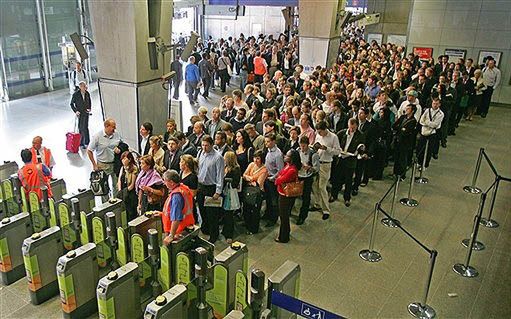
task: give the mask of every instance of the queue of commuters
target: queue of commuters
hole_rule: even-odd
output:
[[[486,118],[493,90],[500,84],[500,73],[492,57],[486,58],[485,65],[474,65],[473,59],[451,61],[447,55],[440,56],[437,64],[433,59],[423,60],[411,53],[405,56],[405,48],[390,44],[367,43],[356,31],[341,42],[337,62],[331,67],[318,66],[306,73],[299,63],[297,38],[264,36],[200,42],[191,57],[184,77],[190,102],[196,104],[201,88],[206,99],[216,80],[224,93],[234,73],[239,74],[240,88],[221,98],[220,104],[210,111],[202,106],[190,120],[190,125],[185,132],[177,131],[175,119],[168,119],[164,136],[153,135],[153,123],[143,123],[140,128],[139,159],[135,158],[116,131],[115,121],[111,119],[105,121],[103,130],[81,144],[86,147],[94,170],[103,169],[116,184],[113,195],[124,198],[130,219],[147,211],[160,211],[165,225],[165,242],[169,242],[187,225],[200,223],[202,232],[214,243],[222,234],[229,244],[240,230],[250,235],[261,231],[261,220],[265,220],[264,227],[271,228],[280,220],[279,234],[275,241],[286,244],[290,239],[290,218],[293,208],[297,207],[296,225],[303,225],[311,212],[318,212],[325,222],[332,214],[331,205],[341,197],[345,206],[350,207],[352,201],[370,182],[384,179],[385,167],[396,178],[404,179],[416,156],[420,164],[425,157],[425,169],[430,165],[431,159],[439,159],[441,147],[446,149],[448,137],[456,134],[456,129],[462,120],[471,121],[476,114]],[[82,123],[83,108],[78,101],[85,96],[86,86],[81,84],[71,105]],[[48,162],[44,154],[23,152],[24,162],[31,163],[33,155]],[[244,222],[244,229],[236,229],[236,218]],[[49,176],[52,171],[39,167],[44,176]]]

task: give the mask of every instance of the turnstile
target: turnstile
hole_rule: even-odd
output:
[[[115,198],[110,198],[109,200],[93,208],[92,211],[94,217],[99,217],[105,219],[106,212],[112,212],[115,214],[117,227],[127,228],[127,220],[126,209],[124,203],[121,199]]]
[[[188,318],[187,291],[186,286],[178,284],[165,292],[150,303],[147,306],[144,313],[144,319],[184,319]]]
[[[23,190],[17,174],[13,174],[7,179],[1,180],[1,186],[3,193],[2,197],[4,202],[5,212],[7,216],[12,216],[17,214],[21,212],[28,212],[28,206],[26,196]]]
[[[23,242],[25,238],[29,237],[32,233],[31,219],[28,213],[24,212],[10,217],[6,217],[0,221],[0,277],[1,281],[4,285],[8,285],[20,279],[25,276],[25,269],[23,261],[22,249]]]
[[[97,312],[97,307],[96,288],[99,278],[99,267],[96,258],[96,245],[92,243],[88,243],[78,248],[70,251],[59,259],[56,268],[61,300],[62,311],[65,318],[85,318]]]
[[[0,181],[2,181],[9,178],[12,174],[16,174],[17,173],[19,168],[16,162],[12,161],[3,161],[3,162],[0,166]]]
[[[59,202],[63,199],[63,195],[68,193],[67,192],[66,185],[65,181],[61,178],[53,178],[50,180],[50,184],[52,191],[54,202],[57,203]]]
[[[130,262],[116,270],[111,272],[106,276],[100,279],[97,288],[97,295],[99,318],[111,319],[116,318],[122,319],[127,318],[141,318],[140,294],[138,266],[135,262]]]
[[[265,284],[265,274],[259,269],[254,269],[251,271],[250,282],[250,287],[249,285],[246,273],[242,271],[238,271],[236,275],[236,281],[235,304],[234,309],[242,312],[249,318],[261,318],[263,312],[265,299],[266,299]],[[249,298],[249,290],[250,292],[250,301]]]
[[[206,296],[206,300],[213,308],[215,315],[221,317],[226,316],[229,311],[235,309],[236,285],[236,279],[238,270],[247,275],[248,267],[248,250],[245,244],[238,242],[234,242],[228,247],[216,256],[212,271],[213,273],[213,289],[207,291]]]
[[[62,197],[62,202],[63,202],[69,206],[67,207],[71,207],[71,201],[74,197],[75,198],[79,200],[79,206],[81,211],[85,211],[88,212],[92,211],[94,206],[95,206],[95,197],[91,190],[89,189],[78,189],[78,191],[76,192],[65,194]]]
[[[58,213],[60,225],[63,233],[63,239],[64,247],[68,250],[76,248],[79,246],[92,241],[92,225],[86,224],[83,215],[91,212],[95,204],[95,197],[91,190],[78,189],[78,192],[63,195],[63,199],[58,205]]]
[[[55,269],[59,258],[64,252],[64,248],[62,244],[62,236],[60,228],[56,226],[47,229],[39,233],[35,233],[30,237],[26,238],[23,243],[22,250],[23,258],[26,271],[31,302],[36,305],[41,303],[51,298],[59,293],[57,278]]]
[[[268,300],[267,304],[271,309],[271,318],[283,319],[292,318],[296,318],[296,315],[288,311],[272,305],[271,298],[272,294],[270,293],[274,290],[278,291],[290,296],[297,298],[299,297],[300,279],[300,275],[301,271],[300,267],[297,263],[287,260],[284,264],[279,267],[273,274],[268,277]]]

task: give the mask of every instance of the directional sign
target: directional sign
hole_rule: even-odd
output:
[[[282,293],[274,290],[273,289],[271,297],[271,303],[276,306],[299,315],[304,318],[311,319],[345,319],[345,317],[340,316],[318,307],[305,302]]]

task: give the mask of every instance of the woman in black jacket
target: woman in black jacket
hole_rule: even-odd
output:
[[[236,158],[236,154],[231,151],[227,151],[224,156],[225,167],[224,174],[224,184],[227,191],[229,186],[236,190],[239,187],[241,178],[241,171]],[[224,226],[222,232],[226,239],[227,244],[231,244],[234,232],[234,220],[233,216],[234,210],[224,209],[224,219],[223,217]],[[239,196],[238,201],[239,203]],[[232,203],[232,197],[231,200]]]
[[[386,166],[389,152],[390,145],[392,140],[392,125],[390,119],[390,115],[391,111],[386,107],[379,109],[379,116],[377,120],[375,120],[376,126],[376,140],[374,144],[374,171],[373,180],[382,180],[384,167]]]
[[[407,165],[410,161],[409,158],[415,144],[417,122],[414,116],[416,109],[415,105],[409,104],[405,110],[405,114],[398,118],[392,127],[394,131],[394,168],[393,170],[394,174],[404,180],[406,175]]]

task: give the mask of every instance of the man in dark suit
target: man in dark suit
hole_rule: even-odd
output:
[[[88,145],[90,140],[88,123],[91,110],[91,99],[85,82],[79,82],[79,89],[72,96],[70,104],[71,108],[76,115],[78,119],[78,129],[81,136],[80,145],[84,150]]]
[[[299,126],[300,124],[300,118],[302,114],[300,110],[300,107],[296,106],[295,105],[292,109],[292,116],[289,120],[288,118],[287,124],[291,126]]]
[[[287,81],[292,84],[295,89],[296,92],[300,94],[303,89],[303,86],[304,80],[300,78],[300,73],[296,71],[293,73],[293,77],[292,77]]]
[[[206,135],[205,130],[205,128],[203,122],[199,121],[193,125],[193,132],[188,138],[188,139],[193,146],[198,150],[201,146],[202,138]]]
[[[182,154],[187,154],[196,157],[198,152],[197,153],[197,148],[192,144],[182,132],[177,132],[176,137],[179,142],[179,146]]]
[[[332,111],[329,115],[328,117],[328,121],[327,121],[332,132],[336,133],[336,134],[342,130],[347,128],[348,117],[346,113],[342,111],[342,105],[340,101],[336,100],[335,100],[332,105]]]
[[[434,69],[436,77],[439,77],[441,73],[447,73],[447,72],[449,69],[449,56],[447,55],[443,55],[439,57],[439,62],[435,65]]]
[[[288,83],[284,85],[283,90],[283,94],[276,97],[275,108],[279,110],[283,110],[286,102],[289,97],[291,97],[292,89],[292,88],[291,84]]]
[[[399,176],[404,181],[407,166],[409,162],[409,157],[414,146],[416,137],[416,131],[417,121],[414,116],[417,107],[413,104],[408,104],[405,109],[405,114],[399,117],[393,125],[393,129],[395,133],[394,142],[395,146],[394,155],[394,167],[393,171],[394,175]]]
[[[225,121],[230,123],[231,119],[236,117],[237,111],[234,107],[234,102],[232,98],[228,98],[225,103],[225,109],[222,111],[221,112],[220,118]]]
[[[179,142],[177,138],[175,137],[170,137],[168,142],[167,144],[168,148],[164,156],[164,167],[168,170],[175,170],[180,173],[180,166],[179,164],[181,155],[183,154],[179,147]]]
[[[358,129],[364,136],[365,144],[365,152],[358,157],[352,193],[353,196],[358,195],[358,190],[359,186],[365,187],[368,184],[369,178],[373,171],[373,162],[370,155],[374,147],[375,139],[376,141],[377,129],[375,123],[369,121],[370,111],[366,108],[360,108],[357,115],[359,122]]]
[[[247,123],[245,118],[246,116],[246,111],[244,108],[240,108],[236,113],[236,116],[232,117],[229,122],[232,126],[232,128],[233,132],[237,132],[240,129],[244,128],[245,124]]]
[[[337,134],[340,144],[341,151],[337,165],[339,166],[337,171],[340,173],[338,183],[333,183],[331,197],[328,202],[335,202],[343,184],[345,186],[343,195],[345,206],[348,207],[351,205],[351,198],[353,175],[356,167],[357,159],[357,151],[360,145],[364,143],[364,136],[358,129],[358,120],[354,118],[350,118],[348,122],[348,129],[342,130]]]
[[[183,79],[182,63],[180,60],[180,55],[176,55],[176,56],[175,60],[171,63],[170,68],[170,70],[176,72],[175,76],[173,77],[172,78],[172,86],[174,87],[174,91],[173,98],[176,100],[180,99],[179,98],[179,88]]]
[[[231,151],[233,151],[231,147],[227,144],[227,136],[225,132],[221,131],[220,131],[215,134],[215,135],[213,148],[223,156],[224,156],[226,152]]]

